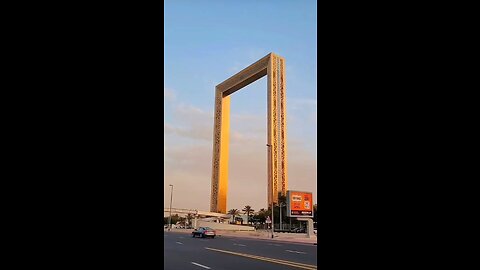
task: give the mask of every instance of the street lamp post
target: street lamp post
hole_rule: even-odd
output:
[[[282,202],[282,203],[279,204],[280,210],[280,230],[283,230],[282,223],[282,207],[286,205]]]
[[[171,229],[171,223],[172,211],[172,207],[173,191],[173,186],[172,184],[168,185],[172,187],[171,192],[170,208],[169,222],[168,231],[172,230]]]
[[[273,203],[274,193],[273,195],[274,190],[272,190],[271,193],[271,238],[274,238],[274,201]],[[270,170],[271,154],[271,146],[273,145],[267,144],[266,145],[268,148],[268,162],[268,175],[269,179],[268,180],[270,184],[271,182],[271,178],[270,180],[271,174]]]

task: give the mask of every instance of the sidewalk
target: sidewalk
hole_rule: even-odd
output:
[[[279,242],[289,242],[310,244],[317,245],[317,237],[315,234],[313,237],[307,238],[307,234],[291,233],[282,233],[274,232],[274,238],[271,237],[271,231],[259,230],[254,232],[236,231],[232,231],[216,230],[217,237],[223,237],[221,236],[232,237],[239,237],[257,239],[274,241]]]

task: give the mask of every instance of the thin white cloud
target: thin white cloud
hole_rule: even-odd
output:
[[[173,90],[166,87],[164,87],[164,96],[165,100],[172,101],[174,101],[176,98],[175,92]]]
[[[294,98],[287,100],[287,109],[316,109],[317,105],[317,100],[315,99],[297,98]]]
[[[250,114],[232,114],[231,116],[232,120],[241,121],[246,121],[253,122],[251,121],[257,122],[260,120],[262,120],[262,118],[260,115]]]
[[[306,119],[310,123],[316,125],[317,123],[317,99],[308,99],[304,98],[304,99],[295,98],[287,101],[287,112],[291,112],[287,114],[287,119],[290,124],[298,125],[297,124],[303,125]]]
[[[211,141],[213,137],[213,129],[214,128],[203,125],[197,125],[185,127],[179,126],[175,126],[171,124],[167,123],[164,124],[165,134],[172,134],[178,136],[195,140]]]
[[[213,107],[210,111],[206,111],[200,108],[188,104],[182,103],[175,106],[173,110],[173,117],[175,118],[176,122],[183,123],[190,125],[194,124],[201,125],[207,125],[213,127]]]

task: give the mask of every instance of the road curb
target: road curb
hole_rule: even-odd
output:
[[[317,245],[317,242],[313,242],[309,241],[305,238],[294,238],[290,239],[282,238],[278,238],[278,236],[272,239],[272,238],[261,237],[261,235],[254,236],[252,235],[240,235],[233,233],[228,233],[226,234],[217,234],[216,237],[223,237],[240,238],[257,240],[261,240],[273,242],[277,242],[290,243],[306,245]],[[173,231],[173,230],[169,232],[171,232],[183,234],[191,234],[191,231]]]

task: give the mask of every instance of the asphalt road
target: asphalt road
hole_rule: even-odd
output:
[[[274,241],[235,237],[221,236],[213,239],[193,238],[189,234],[174,232],[164,232],[164,268],[174,270],[200,270],[204,269],[221,270],[234,270],[257,269],[267,270],[308,269],[317,269],[317,245],[311,245],[280,242]]]

